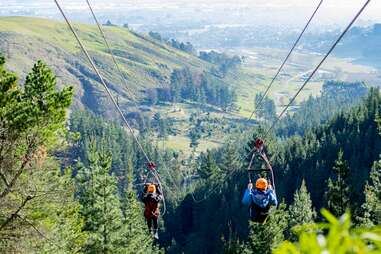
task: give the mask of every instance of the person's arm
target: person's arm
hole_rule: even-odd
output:
[[[140,193],[140,201],[144,203],[146,199],[146,197],[145,193],[141,192],[143,193]]]
[[[273,190],[271,188],[270,191],[270,205],[277,206],[278,204],[277,198]]]
[[[160,185],[159,184],[155,184],[156,188],[156,192],[158,195],[162,195],[162,191]]]
[[[252,201],[252,183],[250,183],[249,182],[248,187],[245,191],[244,195],[242,199],[242,203],[245,205],[250,205]]]
[[[156,202],[160,202],[163,198],[163,196],[161,194],[157,193],[154,197],[154,198]]]
[[[155,184],[156,188],[156,195],[154,195],[154,197],[155,201],[159,202],[160,201],[163,199],[163,196],[161,188],[159,184]]]
[[[140,199],[144,204],[146,202],[147,194],[147,186],[144,186],[143,190],[140,194]]]

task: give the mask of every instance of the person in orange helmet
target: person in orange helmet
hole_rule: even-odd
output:
[[[144,202],[145,208],[144,215],[147,222],[147,225],[154,238],[158,239],[158,218],[160,213],[159,208],[159,203],[162,199],[162,194],[159,185],[150,183],[145,185],[143,192],[142,199],[141,197],[143,204]]]
[[[268,184],[267,180],[263,178],[260,178],[256,180],[255,189],[253,189],[253,184],[249,183],[242,200],[242,203],[251,207],[249,211],[251,220],[254,222],[263,223],[265,222],[269,214],[270,206],[277,206],[278,204],[277,198],[274,191],[272,189],[271,185]]]

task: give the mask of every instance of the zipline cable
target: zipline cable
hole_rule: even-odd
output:
[[[254,109],[251,114],[248,120],[249,121],[251,120],[254,115],[258,110],[262,108],[263,104],[262,104],[264,99],[266,98],[267,94],[283,68],[286,63],[294,50],[299,42],[301,38],[307,29],[309,25],[315,16],[315,15],[319,9],[323,2],[323,0],[320,0],[319,4],[318,4],[313,13],[306,24],[295,42],[280,66],[277,71],[275,75],[267,87],[264,93],[256,104]]]
[[[265,132],[264,139],[265,140],[268,136],[271,131],[279,121],[281,117],[285,114],[288,109],[294,102],[297,97],[311,79],[335,48],[339,43],[355,22],[370,2],[372,0],[367,0],[362,7],[356,14],[354,17],[344,30],[319,63],[308,77],[303,84],[280,114],[274,121],[268,130]]]
[[[73,34],[89,62],[105,89],[112,102],[120,115],[122,119],[128,128],[133,138],[137,144],[139,148],[143,154],[148,163],[152,163],[147,154],[144,150],[140,142],[134,132],[132,128],[126,119],[122,111],[116,101],[110,90],[96,66],[92,59],[91,58],[87,50],[84,46],[82,42],[74,29],[72,25],[66,16],[63,10],[57,0],[54,0],[55,3],[65,20],[69,28]]]
[[[162,196],[163,206],[163,211],[162,215],[163,217],[166,213],[167,208],[166,207],[166,202],[165,197],[163,193],[163,189],[161,179],[159,174],[155,171],[153,171],[156,178],[160,187],[161,187]]]
[[[127,83],[127,79],[125,75],[122,71],[117,61],[115,56],[112,51],[110,44],[95,13],[89,0],[86,0],[86,2],[94,20],[103,39],[104,43],[106,46],[110,55],[111,55],[113,62],[117,69],[124,82],[126,88],[130,95],[133,96],[133,95],[132,91],[129,88]],[[163,161],[163,165],[167,174],[169,175],[170,179],[173,183],[177,190],[179,191],[179,188],[176,183],[173,179],[171,175],[169,174],[167,166],[166,166],[164,161],[161,156],[162,155],[159,155],[161,160]],[[132,98],[135,106],[138,108],[137,100],[133,97]],[[144,116],[142,119],[144,125],[145,125]],[[164,210],[163,215],[166,214]]]
[[[96,74],[104,87],[107,93],[114,105],[121,117],[123,121],[126,125],[131,133],[132,136],[146,160],[149,166],[150,165],[154,165],[154,164],[149,158],[142,145],[135,134],[132,128],[128,122],[118,104],[112,94],[109,88],[103,78],[101,74],[98,70],[95,64],[91,58],[88,52],[84,46],[80,39],[69,20],[65,14],[58,1],[54,0],[55,3],[57,7],[61,13],[67,24],[69,28],[73,34],[93,69]],[[162,190],[161,182],[159,178],[155,173],[154,175],[159,184]],[[163,203],[165,203],[165,198],[164,200],[164,195],[162,192],[163,198]],[[152,169],[150,170],[156,171],[156,169]],[[165,214],[165,211],[162,213]]]
[[[361,14],[370,2],[372,0],[367,0],[362,7],[354,17],[346,28],[338,38],[324,57],[307,79],[302,86],[295,95],[285,108],[273,123],[271,127],[266,131],[263,140],[267,138],[270,132],[275,126],[283,115],[292,104],[303,89],[317,71],[325,61],[347,32],[353,24]],[[320,7],[323,1],[320,2],[304,29],[286,58],[284,62],[279,69],[276,75],[268,87],[264,95],[261,100],[262,100],[270,88],[273,82],[280,71],[291,54],[302,35]],[[273,183],[275,186],[274,178],[274,174],[272,169],[270,170],[271,174]],[[210,193],[214,192],[216,188],[213,188],[208,194],[210,197]],[[250,154],[255,150],[255,146],[249,153]],[[250,120],[255,112],[255,109],[249,119]],[[192,196],[195,202],[196,201],[193,194],[192,192]],[[206,197],[199,201],[200,202],[206,199]],[[268,164],[270,162],[267,160]],[[250,179],[250,173],[249,176]],[[271,168],[271,163],[270,166]]]
[[[305,32],[313,19],[320,8],[324,0],[320,0],[319,4],[317,6],[306,24],[295,42],[280,66],[277,71],[275,75],[267,87],[263,95],[256,105],[249,118],[248,121],[250,121],[258,109],[262,107],[262,103],[267,94],[283,68],[286,63],[294,50]],[[207,198],[208,197],[204,197],[204,198],[200,200],[196,200],[196,199],[193,192],[191,194],[194,201],[197,203],[201,202]],[[231,170],[233,171],[231,172],[225,176],[223,180],[226,180],[226,178],[234,173],[235,170]],[[249,167],[251,167],[251,165],[255,156],[253,153],[253,157],[250,162]],[[209,194],[214,192],[216,188],[213,188],[208,195],[210,196]],[[248,172],[248,176],[251,182],[250,172]],[[249,152],[251,153],[253,150]]]
[[[279,121],[282,116],[286,113],[289,107],[293,104],[297,97],[318,70],[342,39],[365,9],[371,1],[372,0],[367,0],[361,8],[356,14],[334,43],[329,50],[322,59],[302,85],[287,105],[283,110],[280,115],[276,118],[272,124],[265,133],[264,136],[263,140],[267,140],[268,136],[273,129]],[[253,155],[254,157],[256,147],[255,149],[255,146],[249,153],[246,157],[254,151]],[[271,172],[273,180],[274,182],[274,175],[272,170],[271,168]],[[267,163],[270,163],[268,161],[267,159]],[[253,156],[252,159],[253,161]]]
[[[90,0],[86,0],[88,6],[94,20],[103,39],[104,43],[105,44],[115,66],[124,83],[125,87],[133,102],[137,109],[139,108],[137,101],[133,93],[130,89],[127,83],[127,78],[123,71],[121,69],[112,50],[107,38],[97,18],[89,1]],[[143,120],[144,122],[144,118],[142,118]]]
[[[110,45],[102,27],[99,22],[91,5],[89,0],[86,0],[87,4],[95,22],[107,48],[118,71],[124,82],[126,88],[130,95],[133,96],[133,94],[129,88],[127,83],[127,79],[125,75],[122,71],[117,61],[115,56],[112,51]],[[163,162],[163,165],[167,174],[174,185],[179,192],[180,190],[173,178],[169,173],[168,167],[166,165],[161,155],[162,154],[159,154],[160,158]],[[134,105],[138,108],[137,100],[133,97],[132,99],[134,103]],[[144,117],[142,118],[143,124],[144,126],[145,124]]]

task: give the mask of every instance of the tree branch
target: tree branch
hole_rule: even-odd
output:
[[[9,185],[9,183],[8,183],[6,178],[4,174],[2,173],[0,173],[0,177],[3,181],[6,187],[10,186]]]
[[[49,238],[44,235],[33,223],[29,221],[25,218],[22,217],[18,215],[16,216],[25,222],[30,226],[43,238],[54,245],[59,249],[63,249],[63,246],[60,246]]]
[[[24,170],[29,161],[29,159],[25,158],[21,166],[14,176],[11,181],[5,189],[0,195],[0,199],[5,197],[11,190],[11,189]]]
[[[0,226],[0,231],[6,226],[14,219],[16,218],[14,217],[17,217],[19,212],[24,208],[28,201],[32,200],[34,198],[30,196],[27,196],[26,198],[15,212]]]
[[[32,223],[25,218],[20,216],[21,215],[15,215],[19,218],[25,222],[35,230],[41,237],[46,239],[45,235]]]

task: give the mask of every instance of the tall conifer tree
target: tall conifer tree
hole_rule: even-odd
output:
[[[88,158],[90,165],[88,169],[83,168],[82,178],[83,180],[80,187],[80,194],[81,212],[85,219],[83,230],[88,233],[89,238],[84,249],[84,253],[126,253],[126,248],[123,244],[123,216],[120,201],[118,195],[116,178],[109,174],[111,167],[111,156],[105,152],[99,153],[95,152],[95,143],[90,148]]]
[[[303,179],[300,189],[295,192],[294,197],[293,203],[290,205],[289,210],[289,227],[290,229],[295,226],[299,225],[303,225],[313,223],[316,216],[316,212],[312,206],[312,202],[304,180]],[[292,238],[294,238],[293,235]]]
[[[350,201],[349,197],[350,191],[348,183],[349,173],[349,168],[346,161],[343,158],[343,151],[340,150],[337,158],[335,162],[333,167],[333,171],[335,174],[335,181],[330,178],[328,181],[328,189],[326,193],[327,205],[328,209],[337,217],[343,215],[346,210],[350,209]]]
[[[375,162],[370,173],[370,182],[366,183],[364,192],[365,196],[365,202],[361,207],[363,212],[362,217],[360,220],[364,226],[371,227],[369,226],[377,225],[381,225],[381,160]]]
[[[243,253],[252,254],[258,253],[267,254],[271,254],[273,249],[277,247],[284,239],[284,232],[287,227],[288,217],[289,217],[284,204],[281,204],[278,209],[272,211],[269,216],[265,223],[251,223],[250,228],[250,233],[248,241],[245,245]]]

